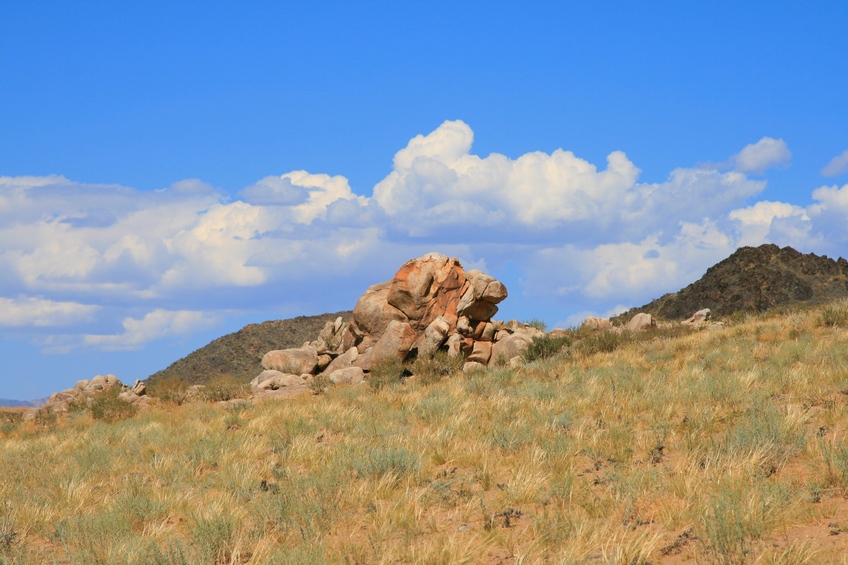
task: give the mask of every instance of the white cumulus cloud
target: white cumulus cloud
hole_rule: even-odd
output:
[[[128,318],[124,319],[122,325],[125,331],[121,334],[107,335],[88,334],[83,337],[83,344],[106,350],[123,350],[136,349],[148,342],[174,336],[184,336],[213,327],[219,323],[219,317],[209,313],[197,311],[170,311],[158,309],[147,314],[141,319]]]
[[[840,154],[836,156],[821,170],[821,174],[826,177],[834,177],[842,175],[844,173],[848,172],[848,148]]]
[[[783,163],[787,161],[791,158],[791,152],[783,139],[776,139],[769,137],[764,137],[757,142],[746,146],[732,158],[732,160],[736,170],[743,173],[762,173],[767,169]]]
[[[57,301],[29,296],[19,296],[15,298],[0,297],[0,326],[13,327],[31,326],[36,327],[45,327],[62,326],[91,320],[100,307],[96,305],[81,304],[73,302]]]
[[[430,236],[443,233],[445,229],[474,230],[493,228],[492,233],[509,233],[512,238],[525,239],[541,232],[563,229],[588,241],[614,240],[646,233],[646,225],[652,230],[675,228],[678,221],[698,221],[740,203],[764,190],[765,181],[752,181],[739,172],[721,173],[713,169],[675,169],[664,183],[639,184],[640,171],[621,150],[609,153],[604,170],[560,148],[550,154],[535,152],[511,159],[499,154],[480,157],[471,153],[473,134],[469,126],[460,120],[444,123],[432,133],[415,138],[395,156],[393,171],[374,188],[374,199],[388,215],[396,229],[411,236]]]

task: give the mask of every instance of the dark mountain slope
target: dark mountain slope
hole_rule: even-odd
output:
[[[150,376],[148,382],[164,378],[175,377],[200,385],[218,376],[229,375],[248,382],[262,371],[261,358],[268,351],[302,346],[304,342],[314,340],[327,321],[334,320],[340,316],[347,320],[353,312],[343,311],[315,316],[300,316],[293,319],[269,321],[258,324],[250,324],[238,331],[221,337],[172,364],[167,368]]]
[[[780,248],[772,243],[756,247],[742,247],[726,259],[709,268],[701,279],[677,292],[668,294],[642,307],[631,309],[613,320],[624,323],[639,311],[649,313],[661,319],[672,320],[686,319],[699,309],[710,308],[714,316],[727,316],[739,311],[760,312],[779,306],[823,303],[848,296],[848,261],[842,258],[835,260],[813,254],[803,254],[790,247]]]

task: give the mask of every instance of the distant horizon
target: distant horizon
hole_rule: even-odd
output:
[[[683,5],[485,4],[229,6],[155,2],[137,6],[3,4],[0,8],[0,124],[0,357],[4,362],[0,398],[41,398],[98,374],[115,373],[124,383],[144,378],[212,340],[250,323],[350,309],[366,287],[391,277],[404,261],[436,250],[503,280],[510,293],[501,311],[504,318],[541,319],[551,326],[575,324],[587,315],[608,316],[684,287],[741,246],[771,243],[831,257],[848,255],[848,119],[843,93],[848,91],[848,63],[842,55],[848,5],[826,1],[813,9],[792,3]]]

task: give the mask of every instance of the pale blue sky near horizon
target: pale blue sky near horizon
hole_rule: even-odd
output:
[[[589,312],[605,314],[685,286],[740,245],[773,242],[831,256],[848,254],[848,110],[848,59],[844,43],[848,6],[839,2],[406,3],[10,2],[0,4],[0,359],[0,398],[37,398],[99,373],[114,373],[125,382],[144,377],[243,323],[351,308],[365,287],[391,276],[402,261],[436,249],[503,278],[510,291],[502,316],[570,324]]]

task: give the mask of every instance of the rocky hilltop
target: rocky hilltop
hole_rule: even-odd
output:
[[[624,323],[638,312],[644,312],[665,320],[684,320],[697,310],[709,308],[714,316],[727,316],[739,311],[762,312],[775,307],[823,303],[848,296],[848,261],[842,258],[836,260],[813,254],[803,254],[790,247],[781,248],[771,243],[756,247],[742,247],[727,258],[708,269],[702,278],[677,292],[664,295],[644,306],[632,309],[613,319],[618,324]]]
[[[332,321],[340,317],[347,319],[352,315],[351,310],[314,316],[299,316],[291,319],[267,321],[259,324],[250,324],[238,331],[221,337],[150,376],[148,382],[174,377],[196,384],[202,384],[216,377],[227,375],[246,381],[251,379],[262,370],[261,361],[263,354],[273,349],[298,347],[315,337],[328,321]]]

